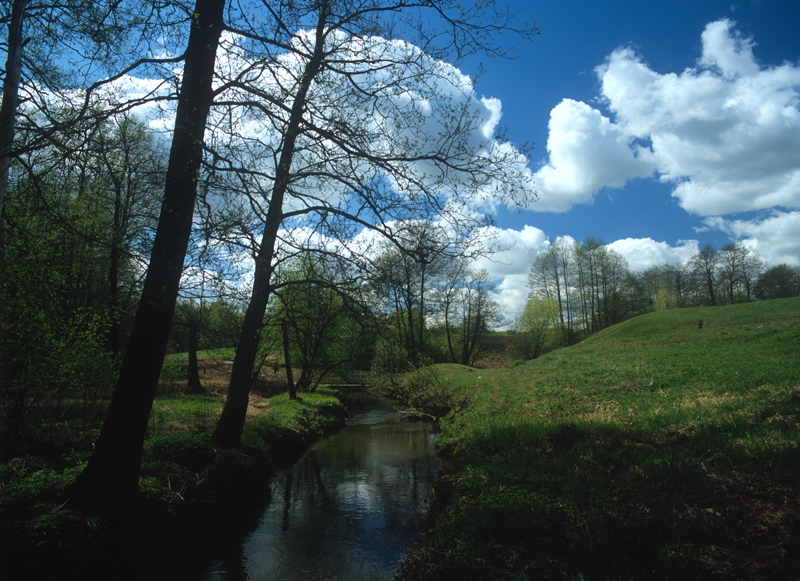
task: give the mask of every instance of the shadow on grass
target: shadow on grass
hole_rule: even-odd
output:
[[[800,476],[796,433],[792,434],[792,422],[771,427],[742,416],[736,421],[701,425],[689,430],[666,427],[637,429],[618,424],[508,422],[477,433],[451,461],[458,479],[438,483],[449,500],[440,510],[440,535],[434,534],[432,544],[406,564],[403,579],[451,578],[622,579],[800,579],[800,503],[795,486]]]

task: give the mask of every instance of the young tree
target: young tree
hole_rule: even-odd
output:
[[[517,348],[524,359],[534,359],[545,353],[550,348],[558,343],[556,328],[559,322],[557,304],[550,298],[540,299],[537,294],[531,293],[516,325],[517,337]]]

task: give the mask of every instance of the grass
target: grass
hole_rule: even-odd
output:
[[[165,536],[177,526],[187,527],[178,536],[186,536],[184,545],[192,545],[191,533],[211,536],[206,528],[234,513],[251,511],[258,497],[270,490],[264,484],[272,467],[294,459],[313,441],[328,432],[344,425],[344,408],[335,391],[321,388],[314,393],[302,395],[302,401],[290,401],[286,395],[264,398],[252,395],[241,446],[233,450],[222,450],[212,444],[210,436],[224,401],[221,395],[164,395],[156,398],[150,419],[141,470],[140,489],[154,518],[168,517],[165,521],[153,520],[149,533],[155,551],[161,541],[160,530]],[[98,430],[77,431],[65,429],[53,434],[41,454],[27,454],[0,465],[0,540],[3,546],[0,552],[0,570],[24,570],[90,551],[95,556],[120,548],[107,545],[114,536],[109,534],[109,524],[104,518],[66,507],[61,496],[85,466]]]
[[[440,449],[448,459],[446,476],[434,488],[433,506],[439,518],[424,548],[408,560],[402,573],[404,579],[789,579],[800,575],[800,298],[654,313],[626,321],[580,343],[524,364],[497,370],[471,370],[450,366],[437,371],[468,404],[441,421]]]

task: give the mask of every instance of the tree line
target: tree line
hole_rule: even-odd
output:
[[[530,268],[528,282],[529,296],[516,328],[522,354],[531,358],[557,346],[570,344],[628,318],[653,311],[700,306],[712,306],[759,300],[800,296],[800,268],[782,264],[767,268],[762,260],[741,243],[729,243],[718,249],[708,244],[685,263],[669,263],[651,267],[639,273],[633,273],[622,256],[597,238],[589,237],[580,243],[568,238],[560,238],[539,254]]]

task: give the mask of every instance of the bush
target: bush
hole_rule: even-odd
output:
[[[436,420],[440,419],[459,404],[451,387],[441,379],[435,367],[430,366],[417,369],[399,378],[390,378],[384,388],[388,396],[398,400],[402,404],[407,405],[408,409],[401,412],[408,417],[421,417]]]

